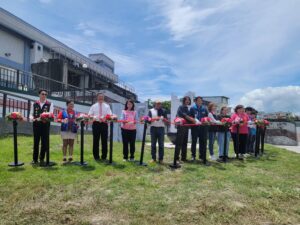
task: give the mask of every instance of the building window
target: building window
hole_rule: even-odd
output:
[[[39,46],[37,48],[39,52],[41,50],[41,46]]]

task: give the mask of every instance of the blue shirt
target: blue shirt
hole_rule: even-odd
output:
[[[190,113],[191,117],[198,119],[199,121],[203,118],[208,116],[208,110],[206,106],[205,105],[201,105],[199,108],[199,106],[195,104],[192,108],[191,106]]]

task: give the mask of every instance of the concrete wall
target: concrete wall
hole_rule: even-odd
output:
[[[2,136],[13,133],[13,127],[12,122],[9,122],[1,118],[0,119],[0,136]],[[19,122],[18,125],[18,134],[29,135],[33,135],[32,123],[28,122]],[[52,125],[50,130],[51,134],[59,134],[60,132],[60,126],[56,125]]]
[[[24,40],[21,39],[5,31],[0,29],[0,56],[16,63],[23,64],[24,64]],[[10,56],[5,56],[5,53],[10,53]]]
[[[300,145],[300,121],[296,121],[298,122],[295,122],[296,126],[297,140],[299,147]]]
[[[278,145],[283,145],[296,146],[298,145],[297,134],[297,132],[299,137],[299,129],[296,128],[296,124],[293,122],[271,122],[266,132],[265,142],[268,143]]]

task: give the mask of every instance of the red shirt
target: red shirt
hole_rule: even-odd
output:
[[[249,116],[245,113],[240,114],[234,113],[231,117],[231,118],[233,121],[234,122],[242,121],[242,123],[240,123],[239,128],[239,133],[242,134],[248,134],[248,126]],[[231,130],[232,133],[237,133],[237,124],[233,124],[235,125],[232,125]]]

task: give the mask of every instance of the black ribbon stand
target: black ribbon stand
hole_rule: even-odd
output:
[[[143,166],[147,166],[147,164],[143,162],[144,154],[145,144],[146,136],[147,126],[147,122],[144,122],[143,134],[142,141],[141,150],[140,161],[136,163],[138,164],[136,165]]]
[[[227,138],[228,128],[226,125],[224,135],[224,144],[223,148],[224,146],[223,155],[223,162],[226,163],[227,159],[226,148],[227,150],[227,144],[230,144],[228,143],[227,142]]]
[[[80,162],[77,162],[74,164],[82,166],[86,166],[88,165],[87,162],[84,161],[84,129],[85,125],[84,121],[81,121],[80,124],[81,131],[80,136],[81,140],[80,141]]]
[[[260,141],[261,137],[261,133],[260,128],[261,127],[257,126],[256,133],[255,148],[255,157],[258,157],[260,148],[260,144],[261,140]]]
[[[50,149],[49,144],[50,140],[49,142],[50,136],[50,122],[48,122],[47,132],[46,139],[47,137],[46,144],[46,161],[45,163],[40,165],[42,167],[51,167],[55,165],[57,164],[55,162],[51,162],[50,159]]]
[[[264,152],[264,143],[266,130],[266,126],[263,126],[261,129],[261,153],[263,156]]]
[[[239,141],[240,143],[239,136],[239,129],[240,127],[239,126],[241,125],[237,124],[237,133],[236,148],[236,159],[239,159],[239,153],[240,149],[239,151],[240,144]]]
[[[206,147],[205,150],[203,153],[204,153],[203,158],[203,164],[207,166],[208,166],[212,165],[208,162],[207,161],[207,153],[208,149]],[[205,143],[205,146],[207,146],[207,137],[209,129],[209,126],[208,125],[204,125],[203,128],[205,131],[204,130],[205,136],[205,141],[206,139]],[[202,128],[200,127],[199,127],[200,129]]]
[[[24,165],[24,163],[23,162],[19,162],[18,159],[18,151],[17,134],[17,128],[18,122],[15,120],[13,120],[13,135],[14,151],[14,162],[10,163],[9,166],[14,167],[16,167]]]
[[[177,164],[177,159],[176,157],[180,154],[178,153],[179,149],[177,147],[179,141],[182,141],[178,139],[180,138],[178,137],[180,137],[179,132],[181,132],[181,128],[179,125],[177,128],[176,139],[176,143],[174,152],[174,156],[173,163],[168,166],[173,169],[177,169],[181,168],[181,165],[179,164]]]
[[[109,160],[108,164],[112,165],[114,164],[113,161],[113,127],[114,125],[112,121],[110,121],[110,144],[109,148],[110,146],[109,153]]]

